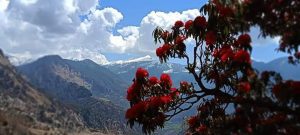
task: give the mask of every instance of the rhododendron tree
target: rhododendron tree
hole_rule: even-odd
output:
[[[277,72],[269,71],[259,72],[252,67],[251,56],[252,48],[251,44],[252,40],[249,34],[250,27],[255,26],[260,27],[262,37],[270,36],[273,37],[278,35],[281,39],[279,45],[278,50],[290,54],[288,59],[291,64],[298,64],[300,57],[299,47],[300,41],[300,27],[299,23],[300,15],[300,1],[294,0],[211,0],[200,9],[201,15],[192,20],[185,21],[177,20],[171,30],[165,30],[159,27],[154,30],[153,34],[155,42],[163,44],[156,49],[156,54],[159,58],[161,62],[167,62],[169,58],[177,58],[186,60],[186,68],[189,74],[194,77],[196,83],[191,83],[184,80],[180,82],[179,88],[174,88],[172,78],[167,74],[163,74],[159,77],[153,76],[149,78],[149,74],[146,69],[141,68],[137,69],[136,76],[132,84],[127,91],[127,98],[131,106],[126,113],[127,122],[132,126],[136,123],[141,124],[145,133],[151,133],[159,127],[163,127],[165,122],[169,120],[176,115],[193,107],[196,106],[195,115],[187,119],[188,129],[186,129],[186,134],[294,134],[300,134],[300,81],[292,80],[283,80]],[[186,45],[193,47],[193,52],[186,52]],[[189,44],[185,42],[188,38],[193,39],[195,43]],[[191,58],[186,54],[191,53]]]

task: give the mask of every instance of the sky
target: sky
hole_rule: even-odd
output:
[[[0,42],[0,48],[9,56],[11,61],[16,65],[31,61],[43,56],[55,54],[62,56],[63,58],[81,60],[86,59],[90,59],[100,64],[104,64],[118,60],[124,60],[141,57],[149,56],[156,60],[155,53],[155,49],[159,46],[154,44],[153,39],[151,35],[154,28],[158,26],[168,29],[172,26],[175,21],[180,20],[186,21],[194,18],[200,15],[199,8],[206,2],[199,0],[102,0],[0,0]],[[259,35],[259,29],[254,27],[251,31],[253,50],[252,57],[254,60],[267,62],[279,57],[286,56],[273,50],[278,46],[279,38],[257,38]]]

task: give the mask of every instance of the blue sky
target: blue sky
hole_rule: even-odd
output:
[[[103,0],[99,2],[100,4],[99,8],[113,7],[119,11],[124,15],[124,19],[118,24],[116,28],[121,28],[125,26],[129,26],[131,25],[138,26],[143,18],[152,11],[171,12],[180,12],[191,9],[200,9],[201,6],[205,4],[206,1],[192,0],[128,0],[124,1],[116,0]],[[107,58],[111,61],[120,60],[124,60],[137,57],[141,57],[139,55],[131,54],[130,53],[122,54],[115,55],[114,53],[104,53]]]
[[[100,3],[100,8],[111,7],[112,7],[118,10],[124,15],[124,19],[117,25],[117,29],[126,26],[133,25],[137,26],[141,23],[140,22],[146,15],[152,11],[173,12],[177,11],[179,12],[184,11],[190,9],[200,9],[201,6],[206,3],[206,1],[192,0],[145,0],[129,0],[125,1],[115,0],[102,0]],[[282,57],[286,56],[286,54],[275,51],[278,45],[274,44],[265,44],[263,45],[258,45],[254,46],[252,56],[255,60],[260,61],[264,61],[266,62],[274,59],[275,58]],[[107,52],[106,57],[110,60],[117,60],[122,59],[124,60],[129,58],[138,57],[138,55],[130,54],[122,54],[118,56],[115,55]],[[254,33],[257,34],[252,38],[256,38],[258,33]],[[260,40],[267,40],[269,39],[264,39],[260,38]]]
[[[186,21],[194,18],[200,14],[198,9],[207,1],[195,0],[99,0],[53,0],[49,1],[43,0],[0,0],[0,17],[3,21],[0,21],[0,48],[10,56],[13,63],[18,64],[35,59],[47,55],[55,54],[67,59],[75,59],[77,60],[90,59],[100,64],[104,64],[110,61],[131,59],[148,55],[156,59],[155,50],[158,46],[153,44],[153,39],[151,35],[154,28],[158,26],[168,29],[178,20]],[[259,32],[258,28],[253,28],[251,34],[253,41],[253,59],[266,62],[287,55],[274,51],[278,43],[278,38],[257,39]],[[79,18],[85,14],[86,19]]]
[[[200,9],[200,7],[207,1],[203,0],[204,1],[198,0],[101,0],[100,3],[100,7],[103,8],[108,7],[112,7],[118,10],[124,15],[124,19],[120,22],[121,28],[122,26],[133,25],[139,25],[139,24],[143,17],[144,17],[149,13],[152,11],[172,12],[177,11],[179,12],[184,11],[190,9]]]

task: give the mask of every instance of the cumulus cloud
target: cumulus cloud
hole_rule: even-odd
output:
[[[107,62],[105,57],[98,52],[102,49],[101,47],[110,43],[109,39],[112,35],[111,30],[123,17],[121,13],[114,9],[110,8],[105,8],[101,10],[96,10],[97,0],[85,0],[84,2],[81,0],[53,0],[49,1],[41,0],[0,0],[0,16],[2,20],[0,22],[0,47],[11,56],[11,60],[16,64],[20,64],[24,61],[28,61],[45,55],[54,54],[61,55],[66,58],[79,59],[79,60],[89,58],[100,64]],[[88,21],[81,22],[79,16],[88,12]]]
[[[157,48],[157,46],[155,46],[154,41],[152,37],[152,31],[158,26],[163,28],[164,29],[169,29],[173,26],[175,21],[180,20],[185,21],[196,18],[200,13],[198,9],[191,9],[193,10],[189,10],[181,12],[167,12],[169,13],[161,12],[157,12],[153,11],[143,18],[140,25],[139,31],[140,33],[136,43],[135,44],[135,48],[137,48],[137,50],[131,50],[133,51],[137,51],[140,53],[147,53],[151,55],[154,55],[155,48]]]
[[[176,20],[185,20],[193,19],[200,14],[197,9],[180,12],[151,12],[142,19],[139,26],[125,26],[117,30],[115,27],[123,18],[123,14],[113,8],[108,7],[100,10],[96,8],[99,0],[53,0],[49,1],[41,0],[0,0],[0,16],[2,20],[0,23],[0,45],[3,50],[10,55],[11,60],[16,64],[22,64],[22,62],[31,61],[37,58],[45,55],[56,54],[68,59],[78,59],[76,60],[90,59],[100,64],[104,64],[108,62],[106,58],[99,52],[120,53],[133,53],[147,55],[154,55],[155,46],[151,35],[153,30],[157,25],[166,29],[170,29],[173,24]],[[79,15],[86,15],[86,19],[82,21]]]
[[[152,33],[155,27],[159,26],[165,29],[170,29],[175,21],[179,20],[186,21],[194,18],[200,14],[198,9],[193,9],[180,12],[160,12],[152,11],[143,18],[138,26],[127,26],[117,29],[116,26],[124,17],[118,10],[108,7],[101,9],[97,9],[98,0],[0,0],[0,41],[0,48],[10,55],[11,60],[16,64],[21,64],[24,62],[31,61],[37,58],[45,55],[56,54],[68,59],[75,59],[77,60],[90,59],[100,64],[108,63],[106,57],[100,53],[102,52],[119,54],[126,53],[155,56],[155,49],[159,46],[154,44]],[[253,42],[253,46],[262,46],[278,44],[279,37],[265,39],[261,38],[256,38],[259,34],[258,28],[251,28],[251,34]],[[186,40],[187,43],[195,42],[192,40]],[[81,15],[85,15],[85,19],[80,18]]]

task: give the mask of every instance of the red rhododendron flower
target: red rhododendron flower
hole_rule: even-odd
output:
[[[251,60],[250,55],[247,51],[243,50],[239,50],[234,56],[233,60],[236,62],[241,63],[246,63],[251,64]]]
[[[167,104],[171,102],[172,100],[171,96],[167,95],[165,96],[161,96],[160,98],[163,104]]]
[[[300,81],[292,81],[290,84],[291,89],[291,93],[294,94],[300,94]]]
[[[197,132],[202,133],[207,131],[207,126],[203,124],[201,124],[196,130]]]
[[[239,36],[237,41],[240,45],[245,46],[250,46],[251,38],[248,34],[243,34]]]
[[[136,74],[136,78],[138,79],[142,79],[149,76],[149,74],[147,70],[143,68],[141,68],[141,67],[137,69]]]
[[[222,62],[226,62],[229,58],[232,58],[234,54],[233,51],[229,45],[225,45],[221,48],[220,52],[221,60]]]
[[[191,20],[187,21],[185,24],[185,28],[186,30],[191,29],[189,28],[193,25],[193,21]]]
[[[158,57],[162,57],[164,55],[164,51],[162,47],[160,47],[156,49],[156,54]]]
[[[134,105],[126,111],[126,113],[125,117],[128,119],[133,119],[139,116],[145,112],[147,111],[148,107],[148,106],[147,102],[143,101],[142,101],[138,102],[138,103]]]
[[[149,103],[149,107],[156,108],[160,107],[167,104],[171,102],[172,100],[171,96],[167,95],[168,96],[158,96],[152,97],[147,100]]]
[[[215,32],[211,31],[207,32],[206,35],[205,40],[207,45],[209,46],[213,45],[216,41],[217,40]]]
[[[170,52],[171,46],[170,44],[164,44],[162,47],[164,53],[166,53]]]
[[[169,88],[173,87],[172,86],[172,81],[170,75],[168,74],[162,73],[164,74],[161,74],[160,80],[163,86],[167,86]]]
[[[181,81],[180,84],[180,86],[184,87],[189,85],[190,84],[186,81]]]
[[[147,100],[149,103],[149,107],[153,108],[157,108],[162,105],[162,102],[159,96],[153,96],[155,97],[151,97],[148,99]]]
[[[187,37],[182,36],[178,36],[177,38],[176,36],[175,43],[176,44],[182,44],[183,42],[186,38]]]
[[[249,93],[251,89],[251,86],[249,82],[245,81],[246,82],[240,82],[238,85],[238,90],[241,92]]]
[[[189,84],[187,81],[181,81],[180,84],[180,88],[185,91],[188,90]]]
[[[149,78],[149,81],[150,85],[154,85],[160,83],[160,82],[157,77],[153,76]]]
[[[137,98],[138,94],[136,93],[138,93],[140,88],[141,88],[141,86],[135,82],[127,89],[127,97],[126,97],[128,101],[132,101],[133,99]]]
[[[279,83],[279,84],[274,85],[272,89],[273,94],[279,99],[283,98],[282,97],[282,94],[281,93],[284,88],[283,83]]]
[[[171,97],[175,98],[173,97],[178,97],[180,93],[178,92],[176,88],[172,88],[171,87],[170,92]]]
[[[179,20],[180,21],[176,21],[174,25],[176,28],[179,28],[184,26],[184,23],[183,22]]]
[[[188,119],[188,123],[190,127],[195,127],[198,121],[198,117],[197,116],[193,116]]]
[[[251,4],[252,2],[252,0],[243,0],[243,3],[246,4]],[[277,0],[280,1],[282,0]]]
[[[229,7],[218,6],[218,9],[221,16],[226,17],[234,15],[233,14],[233,10]]]
[[[197,29],[201,29],[202,27],[202,29],[206,28],[207,24],[206,20],[204,16],[197,16],[194,21],[194,27]]]

